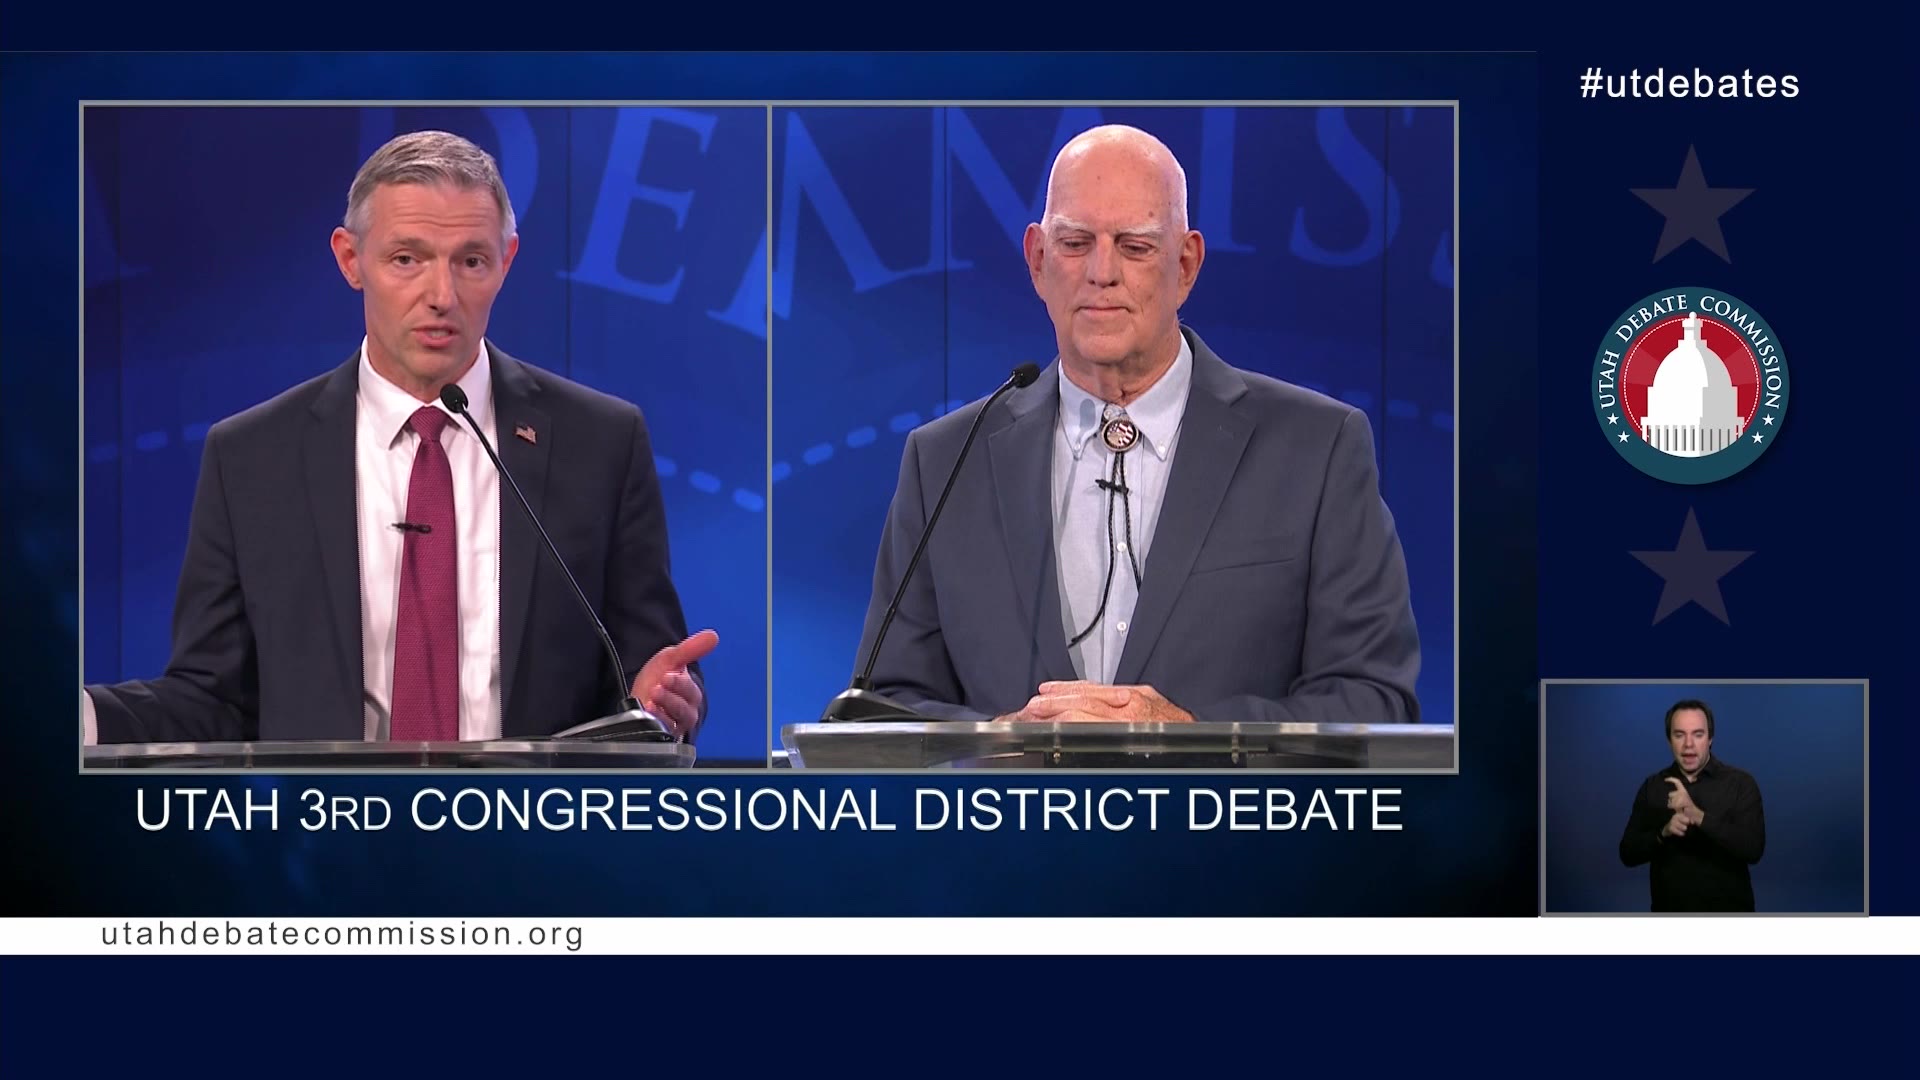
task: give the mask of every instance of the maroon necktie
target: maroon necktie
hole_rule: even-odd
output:
[[[391,712],[391,739],[398,741],[453,741],[459,738],[459,660],[456,529],[451,467],[439,437],[451,418],[441,410],[427,405],[415,411],[408,424],[420,437],[409,485],[402,561],[400,574]]]

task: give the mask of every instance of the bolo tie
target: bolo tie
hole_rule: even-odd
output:
[[[1109,557],[1099,605],[1087,627],[1068,642],[1069,648],[1076,646],[1090,635],[1099,624],[1108,602],[1115,564],[1115,502],[1119,503],[1128,542],[1126,552],[1136,588],[1140,587],[1142,579],[1132,535],[1129,493],[1125,473],[1126,452],[1139,443],[1140,430],[1119,406],[1108,405],[1099,433],[1103,443],[1113,454],[1108,478],[1095,480],[1096,485],[1108,494],[1107,521]]]

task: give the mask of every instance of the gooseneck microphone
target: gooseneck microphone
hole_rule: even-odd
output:
[[[1017,366],[1005,382],[992,393],[978,411],[934,508],[877,630],[863,669],[848,688],[831,702],[822,717],[822,722],[928,719],[924,716],[873,691],[872,677],[882,645],[903,601],[905,592],[924,553],[950,494],[984,420],[997,400],[1009,391],[1031,385],[1039,377],[1040,367],[1030,362]]]
[[[468,410],[468,397],[459,386],[451,384],[441,389],[440,400],[444,406],[467,422],[500,475],[513,492],[578,601],[582,611],[597,631],[613,667],[619,712],[559,733],[559,738],[574,737],[590,739],[644,741],[674,741],[675,737],[659,718],[643,710],[625,683],[625,670],[611,636],[567,566],[541,522],[514,479]]]

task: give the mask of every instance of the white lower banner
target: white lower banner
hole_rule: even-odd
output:
[[[1920,951],[1920,919],[1853,916],[1747,916],[1370,919],[984,918],[307,918],[53,918],[0,920],[0,955],[390,954],[701,955],[970,955],[974,954],[1197,955],[1913,954]]]

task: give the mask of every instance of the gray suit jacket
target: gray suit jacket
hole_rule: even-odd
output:
[[[1420,658],[1405,561],[1390,513],[1380,495],[1371,429],[1365,413],[1336,400],[1225,363],[1184,325],[1194,359],[1191,393],[1140,595],[1115,681],[1152,686],[1201,721],[1399,723],[1418,721],[1415,684]],[[989,414],[877,660],[873,689],[923,713],[957,721],[989,719],[1022,708],[1043,681],[1076,679],[1063,628],[1052,540],[1050,459],[1059,398],[1056,361],[1032,386],[1005,395]],[[864,662],[881,619],[982,402],[975,402],[910,433],[881,544],[857,662]]]

